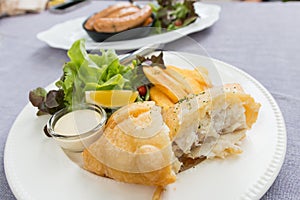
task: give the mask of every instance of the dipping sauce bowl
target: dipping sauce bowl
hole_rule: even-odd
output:
[[[94,142],[102,135],[105,125],[107,118],[106,113],[104,109],[96,105],[90,104],[81,104],[70,108],[65,108],[59,111],[52,116],[49,120],[47,124],[47,132],[64,150],[68,150],[74,152],[82,152],[85,148],[89,146]]]

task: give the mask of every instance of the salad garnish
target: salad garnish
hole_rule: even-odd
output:
[[[195,0],[185,0],[181,2],[177,0],[157,0],[158,6],[153,4],[150,4],[152,8],[152,10],[156,17],[155,25],[157,33],[161,33],[164,29],[168,31],[175,30],[183,27],[188,25],[193,22],[199,17],[195,11],[194,5],[193,4],[197,1]]]
[[[85,91],[110,90],[126,90],[139,91],[139,95],[136,101],[144,101],[149,100],[149,81],[146,77],[142,69],[142,64],[148,63],[149,66],[154,64],[163,66],[162,52],[159,56],[153,56],[149,58],[138,56],[136,60],[133,60],[131,65],[122,65],[115,51],[113,50],[100,50],[101,54],[102,55],[87,53],[85,46],[85,40],[83,39],[74,42],[74,43],[67,53],[70,60],[63,65],[63,75],[55,84],[58,89],[47,91],[40,87],[29,92],[29,99],[33,106],[37,107],[39,110],[37,115],[48,114],[53,114],[62,108],[67,107],[85,102]]]

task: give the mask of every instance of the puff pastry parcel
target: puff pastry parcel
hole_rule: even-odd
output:
[[[163,120],[160,107],[156,106],[154,102],[134,103],[124,107],[115,112],[109,119],[102,137],[83,152],[84,164],[84,168],[101,176],[109,177],[119,181],[148,185],[164,186],[173,182],[176,180],[176,174],[180,167],[180,163],[173,153],[172,148],[171,141],[169,136],[170,130]]]

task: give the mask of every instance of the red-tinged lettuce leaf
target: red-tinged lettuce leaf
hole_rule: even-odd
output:
[[[153,55],[150,57],[141,56],[137,55],[137,59],[138,65],[156,66],[158,66],[164,69],[166,68],[164,63],[163,56],[163,52],[162,52],[157,56]]]
[[[47,91],[43,88],[39,87],[37,88],[29,93],[29,99],[33,106],[37,107],[43,102],[44,102],[45,97],[46,99]]]
[[[47,93],[48,92],[44,89],[40,87],[36,89],[29,92],[29,99],[33,106],[38,108],[39,109],[37,113],[37,115],[49,114],[53,114],[61,109],[65,107],[64,98],[64,91],[60,89],[61,90],[51,90]]]

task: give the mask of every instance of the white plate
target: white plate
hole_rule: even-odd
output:
[[[221,9],[218,5],[214,5],[199,3],[195,3],[195,8],[196,12],[200,17],[193,23],[186,27],[173,31],[161,34],[159,34],[143,38],[125,41],[107,42],[98,43],[93,41],[87,34],[82,27],[82,24],[87,17],[83,17],[71,20],[58,24],[47,30],[37,34],[37,38],[42,41],[46,42],[50,47],[65,49],[69,49],[73,43],[75,41],[82,38],[86,38],[86,48],[90,50],[97,48],[122,50],[129,49],[137,49],[150,44],[161,43],[167,43],[178,39],[191,33],[197,32],[209,27],[215,23],[219,18],[219,14]]]
[[[165,53],[165,60],[167,64],[183,67],[190,66],[190,64],[205,66],[209,69],[210,74],[217,78],[212,66],[215,65],[224,83],[240,83],[247,93],[251,94],[256,100],[262,104],[258,119],[251,130],[247,132],[247,136],[241,145],[244,152],[239,156],[223,159],[206,160],[195,167],[178,175],[178,179],[175,183],[168,186],[162,200],[197,199],[223,200],[246,199],[259,199],[272,184],[278,174],[284,159],[286,148],[286,133],[284,121],[280,111],[275,101],[268,91],[256,80],[244,72],[226,63],[191,54],[182,54],[189,62],[171,53]],[[53,140],[45,137],[42,130],[48,117],[35,117],[36,109],[28,104],[18,116],[8,136],[4,158],[5,170],[8,182],[17,199],[39,199],[48,200],[59,199],[86,200],[101,199],[115,199],[130,200],[151,199],[155,187],[153,187],[122,183],[92,174],[82,169],[71,161],[67,157]]]

